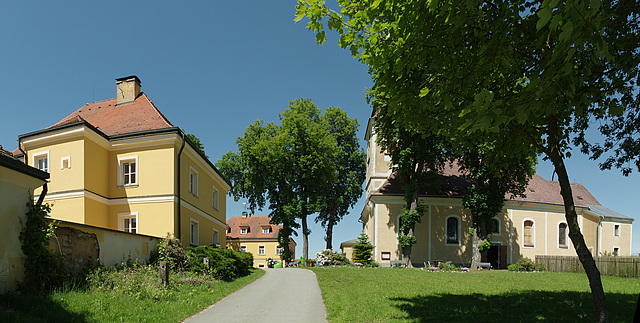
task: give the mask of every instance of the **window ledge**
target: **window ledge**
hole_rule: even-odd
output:
[[[568,245],[564,244],[559,244],[558,247],[563,249],[567,249],[568,247]]]
[[[127,185],[119,185],[116,187],[121,188],[136,188],[140,185],[136,184],[129,184]]]
[[[526,243],[522,245],[525,247],[527,247],[531,248],[535,247],[534,244],[533,244]]]

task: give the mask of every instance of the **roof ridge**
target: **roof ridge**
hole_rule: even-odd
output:
[[[175,127],[174,126],[168,119],[155,105],[151,99],[147,96],[145,92],[141,92],[139,96],[141,96],[145,98],[151,105],[154,109],[157,114],[171,127]]]

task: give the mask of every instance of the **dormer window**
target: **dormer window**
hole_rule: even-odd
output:
[[[266,235],[270,233],[270,229],[267,227],[263,227],[262,230],[262,234]]]
[[[244,227],[245,228],[241,228],[241,232],[240,233],[244,235],[248,233],[248,228]]]

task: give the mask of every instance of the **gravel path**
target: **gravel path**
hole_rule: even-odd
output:
[[[315,274],[309,270],[294,268],[281,268],[271,269],[267,268],[265,275],[238,291],[230,295],[203,311],[191,317],[185,321],[190,323],[205,322],[326,322],[326,311]]]

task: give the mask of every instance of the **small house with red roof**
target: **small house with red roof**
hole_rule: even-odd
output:
[[[185,135],[181,129],[173,125],[159,110],[145,93],[141,92],[141,82],[137,75],[116,79],[116,98],[86,104],[50,127],[19,136],[19,157],[26,163],[50,174],[46,201],[52,204],[51,217],[60,220],[163,238],[169,234],[181,239],[184,245],[225,245],[226,195],[231,186],[211,162]]]
[[[241,216],[231,217],[227,222],[227,232],[226,234],[227,248],[242,252],[249,252],[253,254],[254,258],[254,267],[259,268],[263,268],[267,267],[267,260],[270,259],[280,261],[283,250],[278,241],[278,234],[281,226],[272,223],[268,216],[249,216],[245,211]],[[289,249],[292,253],[292,259],[295,259],[295,250],[296,244],[294,240],[290,238],[289,245]]]
[[[483,262],[489,262],[496,268],[504,268],[524,257],[534,259],[538,255],[565,256],[577,256],[569,236],[559,182],[544,179],[536,173],[530,180],[524,197],[505,196],[503,212],[491,220],[490,249],[482,254]],[[416,243],[412,248],[411,258],[414,265],[421,266],[426,263],[436,263],[440,261],[450,261],[456,264],[470,264],[472,255],[472,238],[468,233],[472,225],[470,211],[462,206],[462,198],[469,185],[454,163],[444,169],[440,186],[424,185],[419,193],[419,202],[426,206],[426,212],[415,228]],[[360,219],[363,224],[363,229],[374,246],[374,260],[389,267],[391,261],[403,259],[398,240],[399,216],[404,205],[402,185],[390,169],[390,156],[376,143],[376,135],[370,119],[365,139],[368,143],[368,157],[366,187],[366,201]],[[632,218],[625,216],[603,206],[596,199],[582,184],[573,183],[572,188],[579,223],[587,245],[593,255],[614,254],[628,257],[631,253]]]

